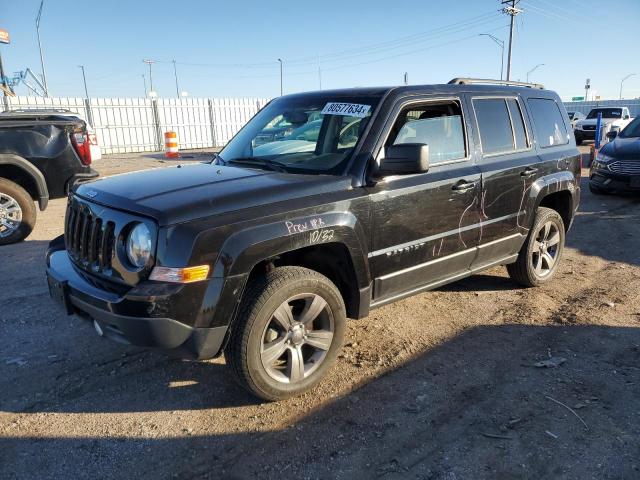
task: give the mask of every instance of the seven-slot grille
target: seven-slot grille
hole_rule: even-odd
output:
[[[115,222],[106,221],[93,215],[85,208],[75,202],[71,201],[68,206],[65,222],[65,236],[66,248],[72,258],[86,267],[96,271],[104,271],[110,269],[113,255],[115,240]]]
[[[612,172],[621,174],[634,175],[640,175],[640,160],[638,161],[616,161],[609,164],[609,168]]]

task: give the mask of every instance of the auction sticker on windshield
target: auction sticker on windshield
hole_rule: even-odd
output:
[[[348,103],[329,102],[325,106],[320,114],[331,115],[345,115],[360,118],[365,118],[370,109],[370,105]]]

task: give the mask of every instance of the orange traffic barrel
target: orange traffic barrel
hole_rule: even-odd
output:
[[[177,135],[176,132],[171,131],[167,131],[164,135],[165,141],[165,158],[177,158],[180,156],[179,152]]]

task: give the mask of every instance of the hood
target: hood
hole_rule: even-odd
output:
[[[606,155],[621,160],[636,160],[640,162],[640,138],[620,138],[616,137],[613,141],[608,143],[602,147],[601,152]]]
[[[349,189],[351,185],[351,178],[322,175],[311,175],[291,174],[208,164],[195,164],[150,170],[118,175],[79,185],[75,190],[75,194],[92,202],[154,218],[160,226],[174,224],[252,207],[256,207],[313,195]]]
[[[293,153],[312,152],[316,149],[316,142],[314,142],[303,140],[281,140],[268,143],[256,147],[253,152],[254,156],[258,156]]]

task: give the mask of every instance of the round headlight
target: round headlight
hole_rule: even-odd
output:
[[[144,267],[148,261],[151,255],[152,242],[151,233],[145,224],[140,223],[133,228],[129,234],[126,244],[126,251],[128,259],[135,267],[140,268]]]

